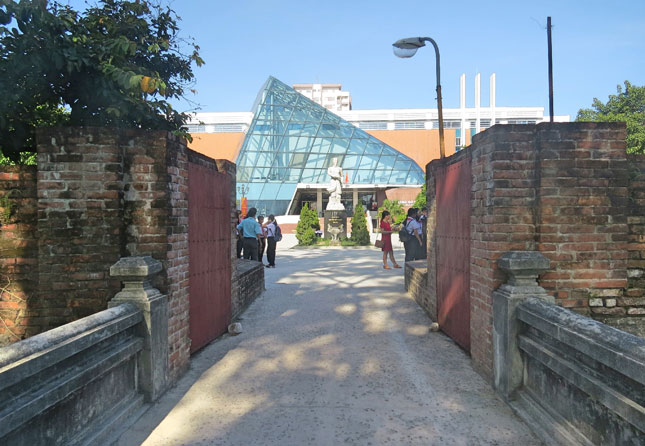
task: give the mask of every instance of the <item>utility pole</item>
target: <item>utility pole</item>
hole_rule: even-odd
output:
[[[554,121],[553,91],[553,74],[552,53],[552,49],[551,18],[550,15],[547,19],[547,29],[548,51],[548,66],[549,88],[549,104],[550,122],[553,123]]]

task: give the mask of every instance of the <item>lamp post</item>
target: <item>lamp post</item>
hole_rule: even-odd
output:
[[[415,37],[411,38],[406,38],[396,41],[393,45],[393,51],[396,56],[402,58],[409,58],[415,55],[418,48],[425,46],[425,42],[428,41],[434,46],[436,57],[436,72],[437,88],[436,86],[438,107],[439,127],[440,151],[440,157],[444,159],[445,155],[444,132],[440,78],[440,55],[438,47],[435,41],[429,37]]]

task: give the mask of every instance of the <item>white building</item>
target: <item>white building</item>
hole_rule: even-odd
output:
[[[294,84],[293,88],[299,93],[310,99],[316,103],[334,112],[340,112],[352,110],[352,101],[349,91],[342,91],[342,84]]]

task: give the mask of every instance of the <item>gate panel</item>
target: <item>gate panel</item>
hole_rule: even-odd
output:
[[[217,172],[193,163],[189,163],[188,223],[189,247],[189,309],[191,353],[201,348],[226,331],[231,319],[231,219],[230,180],[227,174]]]
[[[436,199],[437,203],[436,246],[438,323],[442,330],[463,348],[470,351],[470,227],[472,178],[471,173],[471,159],[470,157],[436,170]]]

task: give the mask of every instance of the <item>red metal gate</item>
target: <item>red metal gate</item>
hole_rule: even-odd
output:
[[[189,310],[191,353],[201,348],[226,331],[231,319],[231,219],[230,179],[226,174],[213,171],[197,164],[189,163],[188,223],[189,247]]]
[[[471,159],[469,157],[436,170],[436,194],[437,210],[436,239],[437,289],[438,323],[442,330],[463,348],[470,351],[470,227],[472,178],[471,173]]]

